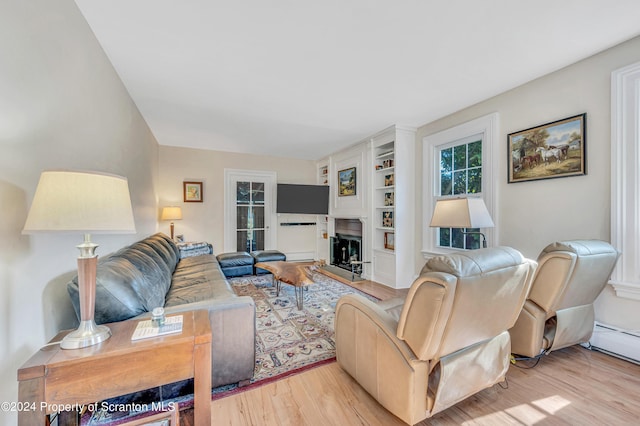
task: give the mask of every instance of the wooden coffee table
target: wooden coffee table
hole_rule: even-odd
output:
[[[305,287],[314,283],[311,277],[312,265],[307,265],[283,261],[271,261],[269,262],[259,262],[255,264],[256,268],[262,268],[272,273],[278,297],[281,287],[281,283],[285,283],[294,286],[295,297],[298,310],[303,309],[303,291]]]
[[[47,415],[62,410],[60,424],[76,424],[77,420],[77,411],[83,407],[113,397],[127,394],[190,378],[194,378],[194,420],[196,425],[209,425],[211,421],[211,331],[208,312],[204,310],[180,312],[183,317],[183,332],[140,340],[132,341],[131,337],[139,320],[131,320],[108,324],[113,336],[104,342],[86,348],[69,350],[61,349],[59,343],[50,343],[35,354],[18,370],[19,390],[18,400],[23,405],[18,414],[18,425],[45,425]],[[70,331],[57,334],[51,342],[57,342]]]

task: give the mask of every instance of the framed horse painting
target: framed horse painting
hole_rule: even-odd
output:
[[[586,175],[586,113],[582,114],[508,134],[508,183],[581,175]]]

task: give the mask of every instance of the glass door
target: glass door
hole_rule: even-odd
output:
[[[229,169],[225,169],[225,180],[224,235],[223,252],[266,250],[274,249],[276,244],[276,216],[273,208],[277,177],[275,172]]]
[[[265,182],[243,181],[236,181],[236,250],[248,252],[265,249]]]

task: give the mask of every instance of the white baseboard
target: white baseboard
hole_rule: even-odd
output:
[[[640,334],[636,331],[629,331],[620,329],[616,327],[596,322],[592,337],[589,342],[592,347],[602,350],[612,355],[621,357],[636,363],[640,363]]]

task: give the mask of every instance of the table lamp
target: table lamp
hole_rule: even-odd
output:
[[[495,226],[482,198],[448,198],[438,200],[435,206],[431,222],[429,227],[458,228],[486,228]],[[482,236],[482,247],[486,249],[487,245],[485,235],[480,232],[471,231],[471,232],[461,231],[465,234],[478,234]]]
[[[171,220],[170,227],[170,236],[173,241],[174,237],[174,224],[173,220],[182,220],[182,215],[181,208],[176,206],[170,206],[168,207],[163,207],[161,215],[161,220],[165,221],[167,220]]]
[[[113,234],[136,233],[127,179],[119,176],[93,172],[65,171],[45,171],[41,175],[23,231],[24,234],[45,232],[84,233],[84,242],[76,247],[81,251],[78,258],[78,272],[79,298],[81,315],[79,328],[65,336],[61,343],[62,349],[77,349],[97,344],[111,337],[110,329],[103,325],[96,325],[94,320],[96,287],[97,259],[95,251],[98,246],[91,241],[90,234]]]

